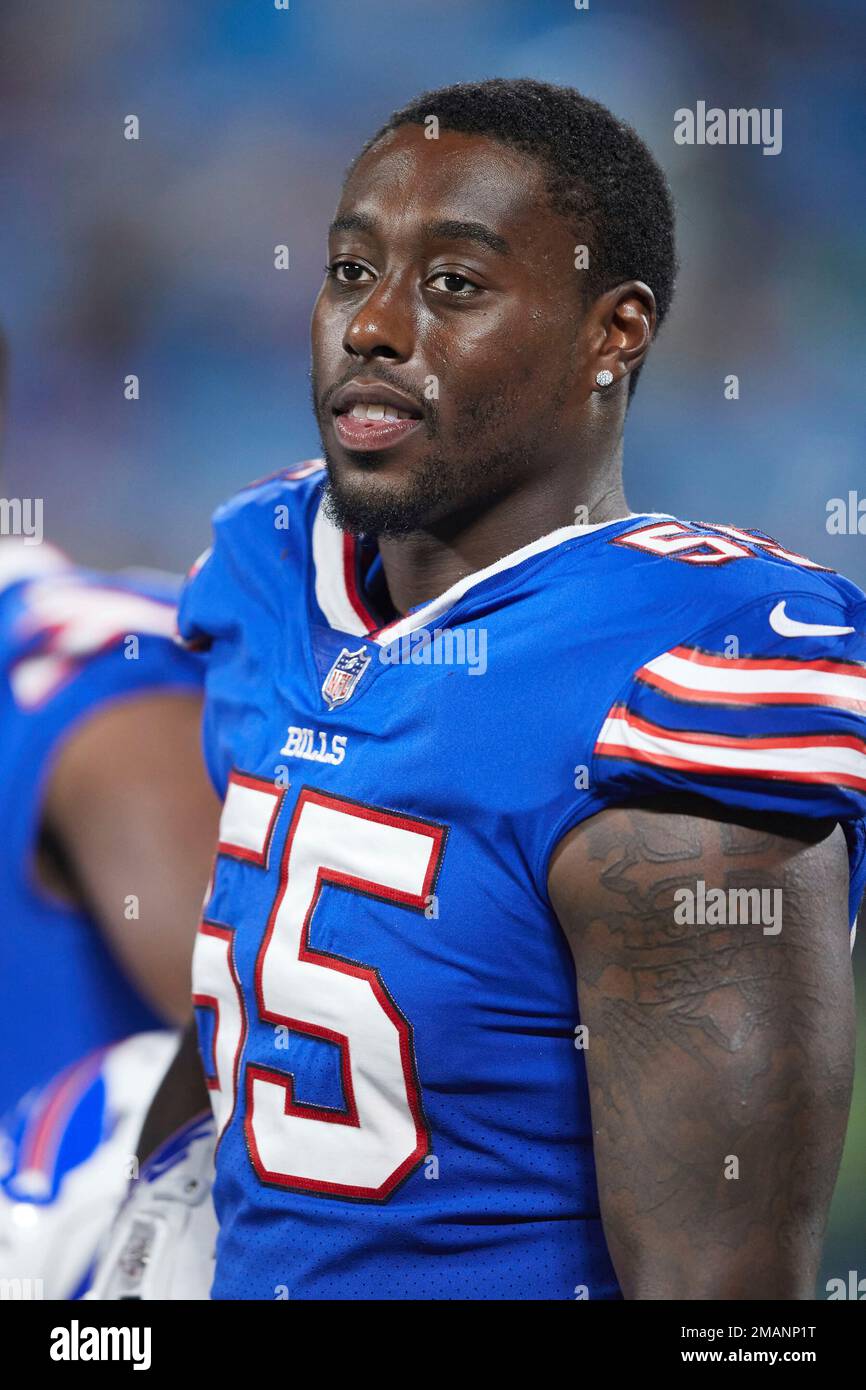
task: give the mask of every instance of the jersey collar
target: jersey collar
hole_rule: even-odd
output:
[[[473,588],[494,577],[516,568],[531,559],[568,542],[646,515],[637,513],[595,524],[578,524],[562,527],[510,553],[488,566],[462,578],[437,597],[419,606],[406,615],[380,627],[366,604],[358,582],[357,539],[343,532],[329,519],[320,502],[313,525],[312,540],[316,600],[329,625],[337,631],[367,637],[383,647],[439,619]]]

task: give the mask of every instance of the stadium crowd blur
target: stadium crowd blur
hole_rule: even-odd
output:
[[[706,0],[592,0],[587,11],[566,0],[295,0],[280,10],[269,0],[74,0],[5,0],[0,11],[0,160],[2,164],[0,319],[10,344],[10,402],[3,461],[3,494],[44,498],[45,535],[82,562],[184,569],[207,542],[209,511],[241,484],[319,451],[308,400],[308,318],[325,261],[325,233],[344,169],[362,141],[390,112],[417,91],[467,77],[528,75],[576,86],[637,125],[669,173],[679,207],[680,283],[672,315],[640,380],[627,436],[626,477],[630,506],[761,528],[866,587],[866,536],[828,531],[829,499],[866,493],[862,396],[866,354],[857,301],[866,252],[857,167],[866,115],[862,65],[866,12],[855,0],[769,0],[718,5]],[[859,943],[860,1049],[852,1124],[825,1257],[826,1278],[866,1269],[866,950]],[[758,146],[677,145],[673,112],[701,101],[709,106],[782,108],[783,151],[766,156]],[[274,247],[289,247],[289,269],[275,269]],[[126,400],[123,381],[137,375],[141,398]],[[139,140],[123,138],[128,115],[139,117]],[[739,400],[725,399],[725,378],[739,378]]]

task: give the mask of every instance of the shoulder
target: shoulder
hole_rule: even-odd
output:
[[[672,521],[662,525],[643,524],[619,534],[612,549],[637,552],[639,585],[626,586],[636,612],[643,603],[646,626],[599,732],[595,749],[600,780],[624,796],[651,785],[694,792],[746,808],[860,820],[866,812],[866,595],[850,581],[789,550],[762,533]],[[640,616],[633,611],[628,618],[633,629]]]
[[[325,470],[323,460],[313,459],[249,483],[217,508],[212,519],[215,536],[258,527],[263,523],[274,526],[274,508],[284,507],[289,514],[301,515],[320,496]]]
[[[847,626],[853,614],[860,616],[866,606],[866,595],[848,579],[759,530],[724,524],[694,522],[666,516],[642,516],[608,527],[601,566],[639,623],[655,615],[646,625],[648,641],[661,633],[682,641],[693,630],[736,618],[748,625],[750,613],[773,636],[809,635],[803,625]]]
[[[618,528],[608,549],[626,555],[621,584],[614,587],[631,629],[641,628],[638,648],[644,657],[630,673],[638,682],[683,699],[705,700],[712,687],[714,703],[739,703],[738,694],[764,692],[768,702],[777,687],[780,705],[802,680],[817,691],[825,676],[837,678],[847,672],[860,689],[866,678],[866,594],[847,578],[789,549],[763,532],[663,518],[640,518],[636,526]]]
[[[0,661],[16,703],[25,710],[40,707],[94,664],[126,644],[126,652],[137,659],[122,663],[123,685],[156,678],[167,657],[166,680],[193,664],[176,645],[176,603],[180,582],[177,577],[153,571],[105,573],[77,567],[64,559],[29,571],[6,583],[0,594]]]
[[[679,517],[634,517],[634,524],[622,523],[611,529],[609,551],[619,553],[621,567],[638,584],[687,597],[693,594],[716,610],[732,609],[768,595],[801,592],[812,600],[846,606],[866,600],[860,589],[839,574],[762,531],[728,524],[685,520]],[[610,554],[609,564],[616,563]]]
[[[724,657],[720,672],[744,671],[749,658],[866,661],[866,595],[856,584],[760,531],[685,521],[669,516],[642,515],[608,524],[562,548],[561,559],[553,558],[540,592],[556,642],[551,644],[557,661],[579,659],[585,670],[588,642],[592,648],[592,671],[581,685],[592,684],[601,700],[612,702],[618,688],[631,679],[668,668],[685,675],[681,660],[691,660],[694,669]],[[576,611],[583,615],[580,624],[572,621]]]
[[[207,647],[213,637],[224,634],[240,623],[240,613],[272,592],[275,567],[285,576],[287,560],[303,565],[306,545],[319,504],[325,477],[324,462],[312,459],[247,485],[213,512],[211,544],[191,566],[181,593],[178,626],[185,644],[194,648]]]
[[[557,691],[572,686],[557,704],[557,729],[582,722],[588,754],[581,799],[567,813],[572,824],[606,806],[672,794],[693,794],[728,808],[866,823],[866,596],[855,584],[759,531],[641,515],[609,525],[573,548],[555,579],[563,586],[562,603],[548,604],[557,633]],[[581,664],[560,659],[563,641]],[[564,614],[572,616],[562,638]]]

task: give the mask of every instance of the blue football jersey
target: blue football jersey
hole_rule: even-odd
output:
[[[72,1060],[134,1032],[160,1026],[160,1022],[124,976],[89,914],[60,902],[38,884],[36,870],[43,793],[53,760],[70,731],[108,702],[156,688],[201,688],[203,662],[174,641],[176,589],[163,579],[110,577],[75,568],[53,549],[5,539],[0,544],[0,902],[0,1114],[32,1087],[46,1082]]]
[[[214,1298],[611,1299],[620,1295],[601,1226],[573,962],[546,890],[551,852],[568,829],[606,807],[684,790],[726,807],[839,819],[850,844],[852,906],[863,889],[866,793],[866,597],[853,585],[759,534],[651,515],[559,530],[460,581],[440,597],[389,623],[370,608],[376,552],[335,529],[321,507],[324,473],[314,463],[249,488],[216,513],[213,547],[194,568],[180,601],[180,629],[191,644],[209,648],[204,731],[206,758],[224,805],[215,873],[195,951],[194,988],[202,1052],[220,1134],[214,1196],[220,1223]]]

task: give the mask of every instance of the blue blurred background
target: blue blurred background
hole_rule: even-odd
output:
[[[528,75],[576,86],[631,121],[650,143],[670,177],[679,208],[680,280],[672,315],[640,380],[627,431],[626,474],[630,506],[761,528],[866,586],[866,538],[827,532],[827,502],[865,488],[862,382],[866,373],[861,290],[866,258],[860,168],[866,99],[863,68],[866,10],[858,0],[729,0],[723,5],[703,0],[591,0],[588,12],[564,0],[292,0],[286,12],[269,0],[3,0],[0,16],[0,168],[2,172],[0,315],[12,353],[3,492],[44,498],[46,535],[86,563],[184,568],[205,545],[212,506],[246,481],[319,452],[308,400],[308,319],[325,261],[325,234],[344,168],[364,138],[396,107],[424,87],[492,75]],[[860,949],[861,1047],[857,1096],[822,1278],[866,1273],[866,982]],[[676,145],[673,112],[700,100],[710,106],[783,108],[783,149],[773,158],[756,147]],[[122,381],[129,372],[140,377],[141,399],[125,401]],[[290,247],[290,270],[273,268],[277,243]],[[123,139],[124,117],[139,117],[140,140]],[[724,378],[739,376],[740,399],[724,399]]]

